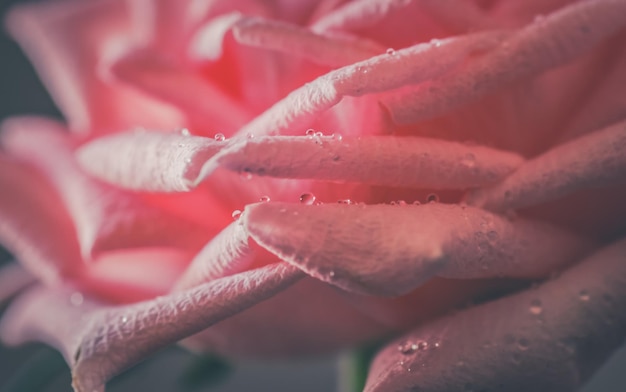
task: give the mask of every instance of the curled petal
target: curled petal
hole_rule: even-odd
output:
[[[582,238],[545,224],[518,219],[514,221],[477,209],[455,205],[430,204],[418,206],[356,205],[331,204],[312,206],[277,203],[261,203],[246,207],[242,219],[250,235],[257,243],[282,259],[303,269],[312,276],[350,291],[379,295],[398,295],[405,294],[435,276],[455,278],[479,278],[500,276],[521,277],[540,277],[572,261],[583,252],[590,250],[591,244]]]
[[[538,74],[567,63],[588,51],[626,26],[626,19],[622,17],[626,11],[626,3],[620,0],[603,0],[597,1],[578,2],[554,13],[523,29],[501,44],[499,48],[481,58],[473,61],[458,71],[442,77],[425,86],[390,93],[381,100],[390,112],[395,122],[403,124],[431,118],[467,103],[516,80]]]
[[[436,189],[461,189],[480,186],[497,181],[512,172],[522,163],[523,159],[516,154],[478,146],[470,146],[459,143],[423,138],[370,137],[356,138],[311,135],[306,137],[288,136],[259,137],[243,141],[223,150],[204,166],[198,181],[207,176],[218,167],[225,167],[231,170],[275,177],[339,181],[401,187],[416,187]]]
[[[282,22],[250,17],[246,17],[239,20],[234,26],[234,37],[240,43],[261,48],[275,50],[305,58],[316,63],[334,67],[343,66],[367,59],[383,52],[385,48],[371,42],[355,38],[347,38],[318,35],[305,28]]]
[[[88,261],[96,252],[132,246],[165,246],[170,245],[191,248],[197,248],[205,243],[207,237],[206,228],[171,215],[146,205],[138,196],[110,186],[91,178],[81,171],[74,159],[72,141],[63,126],[51,120],[39,118],[13,118],[3,123],[2,143],[9,153],[36,166],[56,188],[68,209],[75,223],[82,254]],[[178,231],[177,235],[171,234]]]
[[[192,334],[196,333],[281,291],[301,278],[303,274],[291,266],[280,263],[203,284],[192,289],[141,303],[116,307],[104,306],[85,299],[79,304],[72,304],[70,292],[41,288],[34,289],[12,304],[1,326],[2,339],[11,344],[18,344],[25,341],[39,340],[59,348],[72,368],[74,389],[78,392],[101,391],[107,380],[124,369],[160,349]]]
[[[413,390],[436,392],[468,390],[545,391],[566,392],[577,390],[623,341],[626,330],[626,265],[623,261],[626,250],[626,241],[622,240],[591,256],[559,277],[538,287],[428,323],[387,346],[375,359],[370,371],[365,392],[395,392]]]
[[[109,182],[129,189],[166,192],[190,191],[192,183],[196,180],[204,163],[224,147],[226,143],[203,137],[192,136],[179,133],[154,132],[138,130],[102,137],[80,147],[76,152],[77,158],[83,168],[91,174]]]
[[[442,75],[462,62],[473,53],[487,50],[499,44],[504,35],[499,31],[471,34],[463,37],[443,39],[434,43],[424,43],[380,55],[336,70],[324,75],[294,91],[244,127],[240,133],[263,134],[282,131],[290,127],[293,128],[302,122],[309,121],[313,115],[328,109],[337,104],[345,96],[357,96],[395,89],[408,84],[416,84]]]
[[[468,196],[468,203],[492,210],[500,211],[525,207],[556,199],[579,190],[592,187],[607,186],[626,181],[626,121],[617,124],[556,147],[542,155],[525,163],[514,173],[492,187],[477,189]]]

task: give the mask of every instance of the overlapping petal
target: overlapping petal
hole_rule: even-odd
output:
[[[555,391],[569,392],[578,388],[623,341],[626,330],[626,291],[626,270],[623,258],[626,251],[626,241],[622,240],[599,251],[557,278],[538,287],[510,297],[506,297],[426,324],[388,345],[377,357],[372,365],[365,392],[377,392],[425,390],[430,392],[458,390]]]
[[[511,277],[541,277],[575,260],[577,256],[591,250],[592,243],[581,237],[552,226],[522,219],[511,220],[478,209],[456,205],[429,204],[420,206],[360,205],[329,204],[313,206],[282,203],[261,203],[246,207],[242,219],[251,237],[258,243],[282,259],[300,267],[312,276],[350,291],[379,295],[403,295],[435,276],[460,278]]]
[[[11,305],[0,329],[5,342],[13,344],[35,340],[46,342],[61,350],[72,368],[74,389],[79,392],[103,391],[105,382],[111,377],[155,351],[201,330],[272,296],[299,280],[304,275],[293,267],[280,263],[210,282],[176,294],[130,305],[112,307],[84,298],[78,303],[71,300],[72,292],[39,287],[32,290]]]

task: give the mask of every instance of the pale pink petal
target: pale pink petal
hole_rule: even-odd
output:
[[[624,261],[626,242],[623,240],[596,253],[561,276],[538,287],[428,323],[388,345],[375,359],[369,373],[366,392],[395,392],[413,390],[434,392],[470,390],[535,391],[569,392],[578,389],[623,341],[626,328],[626,265]]]
[[[241,104],[209,82],[201,73],[185,68],[181,62],[156,52],[147,50],[135,50],[120,58],[113,60],[108,69],[114,78],[173,105],[182,111],[186,117],[189,126],[207,133],[220,133],[231,135],[244,124],[251,119],[251,115]]]
[[[189,265],[185,272],[176,283],[175,291],[195,286],[201,283],[209,281],[242,272],[248,269],[253,261],[254,253],[250,247],[249,242],[249,236],[240,222],[234,222],[228,226],[211,240],[195,257]]]
[[[36,166],[53,184],[61,196],[75,223],[83,257],[88,260],[93,253],[122,247],[147,246],[180,246],[197,249],[205,243],[210,234],[206,232],[207,227],[192,223],[145,205],[137,195],[127,193],[89,177],[79,169],[73,155],[71,140],[63,126],[51,120],[40,118],[12,118],[3,124],[2,144],[9,153]]]
[[[111,183],[129,189],[168,192],[189,191],[199,174],[203,164],[221,149],[226,146],[228,142],[203,137],[191,136],[186,129],[182,132],[158,132],[142,130],[135,130],[102,137],[80,147],[76,152],[77,158],[83,168],[92,175]]]
[[[467,103],[514,81],[535,75],[565,64],[585,53],[626,26],[626,19],[622,17],[626,10],[626,3],[619,0],[603,0],[579,2],[549,15],[526,27],[506,41],[502,43],[498,49],[470,63],[457,72],[451,73],[424,86],[388,94],[382,101],[396,122],[401,124],[415,122],[436,116]]]
[[[591,248],[591,242],[547,224],[519,219],[513,221],[475,208],[434,203],[419,206],[359,205],[330,204],[309,206],[298,204],[276,203],[262,203],[247,206],[241,218],[251,237],[260,245],[284,260],[298,266],[314,277],[353,292],[380,295],[400,295],[408,292],[435,276],[455,278],[516,277],[540,277],[575,260],[577,256]]]
[[[479,146],[474,146],[434,139],[406,137],[346,137],[311,135],[307,136],[290,136],[258,137],[241,142],[224,149],[207,163],[200,174],[200,180],[219,167],[224,167],[239,172],[245,171],[255,175],[289,178],[325,180],[400,187],[413,187],[437,189],[461,189],[480,186],[500,180],[517,168],[524,160],[516,154]]]
[[[557,199],[579,190],[595,187],[605,187],[626,182],[626,122],[621,122],[603,130],[594,132],[565,144],[553,148],[542,155],[524,163],[512,174],[492,187],[477,189],[468,195],[468,203],[491,210],[502,211],[530,206]]]
[[[27,287],[37,282],[37,277],[29,272],[16,262],[11,262],[4,265],[0,266],[0,306],[4,306],[6,302],[23,290]]]
[[[204,60],[217,61],[222,57],[224,50],[224,40],[226,36],[237,22],[244,17],[240,12],[232,12],[212,18],[208,21],[195,33],[190,42],[188,52],[191,58],[197,60]]]
[[[3,340],[10,344],[18,344],[26,341],[37,340],[50,344],[61,350],[72,369],[74,389],[79,392],[102,391],[107,380],[116,374],[162,348],[208,327],[280,292],[301,278],[303,274],[291,266],[280,263],[210,282],[186,291],[131,305],[114,307],[100,305],[85,298],[78,304],[71,299],[71,291],[37,288],[14,302],[3,320],[1,331]]]
[[[69,216],[57,194],[36,171],[9,159],[5,154],[0,153],[0,222],[0,242],[35,276],[47,283],[55,284],[67,277],[79,274],[82,266],[82,260],[73,225]]]
[[[461,63],[473,53],[487,50],[497,45],[503,37],[503,32],[478,33],[466,36],[441,40],[434,43],[419,44],[405,49],[395,50],[336,70],[324,75],[292,92],[285,98],[243,127],[240,133],[258,134],[279,133],[289,128],[307,127],[303,123],[309,122],[320,113],[339,103],[344,96],[359,96],[393,89],[409,84],[416,84],[444,74]]]
[[[390,332],[390,329],[375,321],[366,313],[355,310],[351,303],[342,297],[336,288],[312,278],[305,278],[273,297],[239,314],[225,320],[187,340],[183,343],[194,351],[200,349],[235,358],[251,358],[261,360],[275,359],[292,360],[296,356],[328,355],[342,348],[349,348],[375,339]]]
[[[48,89],[66,117],[72,130],[83,132],[105,132],[115,129],[140,125],[173,127],[182,123],[182,118],[175,109],[119,84],[107,83],[99,73],[99,65],[109,53],[129,44],[130,25],[125,0],[98,0],[92,1],[68,0],[20,5],[11,11],[7,20],[8,30],[18,41],[32,60]]]
[[[343,66],[367,59],[384,52],[385,48],[371,42],[356,38],[346,39],[336,36],[335,37],[319,35],[305,28],[283,22],[269,20],[253,17],[246,17],[237,21],[234,27],[234,36],[237,42],[251,46],[283,52],[291,55],[298,56],[319,64],[334,67]]]

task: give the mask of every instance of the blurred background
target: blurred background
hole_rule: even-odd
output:
[[[170,348],[112,381],[107,389],[112,392],[135,391],[179,391],[183,392],[202,391],[220,392],[259,391],[294,391],[307,392],[334,391],[337,384],[336,360],[330,358],[294,363],[248,363],[231,366],[213,358],[193,356],[177,348]],[[71,381],[69,371],[61,356],[47,347],[32,344],[26,347],[8,348],[0,345],[0,392],[69,392]],[[60,114],[34,72],[33,68],[17,46],[2,29],[0,33],[0,121],[12,115],[29,114],[44,114],[61,118]],[[606,366],[593,378],[582,392],[626,392],[626,349],[622,348]],[[0,15],[4,21],[4,14],[13,5],[23,0],[0,0]],[[11,262],[11,255],[0,247],[0,264]],[[6,188],[0,192],[10,192]]]

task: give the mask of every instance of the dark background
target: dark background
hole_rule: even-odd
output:
[[[222,367],[190,355],[179,349],[171,348],[110,383],[108,390],[113,392],[150,390],[155,391],[195,391],[234,392],[251,390],[258,391],[295,391],[308,392],[333,391],[336,380],[335,361],[328,359],[286,364],[247,363],[237,367],[219,382],[215,382],[218,376],[206,376],[227,374]],[[3,29],[0,35],[0,119],[19,114],[46,114],[60,117],[59,113],[35,74],[33,69],[18,47],[7,36]],[[69,372],[62,359],[53,351],[39,345],[31,345],[22,348],[12,349],[0,346],[0,392],[9,392],[9,385],[12,391],[30,391],[36,384],[42,384],[41,391],[54,392],[71,391]],[[583,392],[626,392],[626,349],[622,349],[605,368],[600,371]],[[0,14],[3,19],[7,9],[20,0],[0,0]],[[9,261],[11,256],[0,248],[0,263]],[[17,387],[16,382],[24,382],[31,382]],[[0,189],[0,193],[11,190]],[[203,373],[206,377],[197,377]]]

